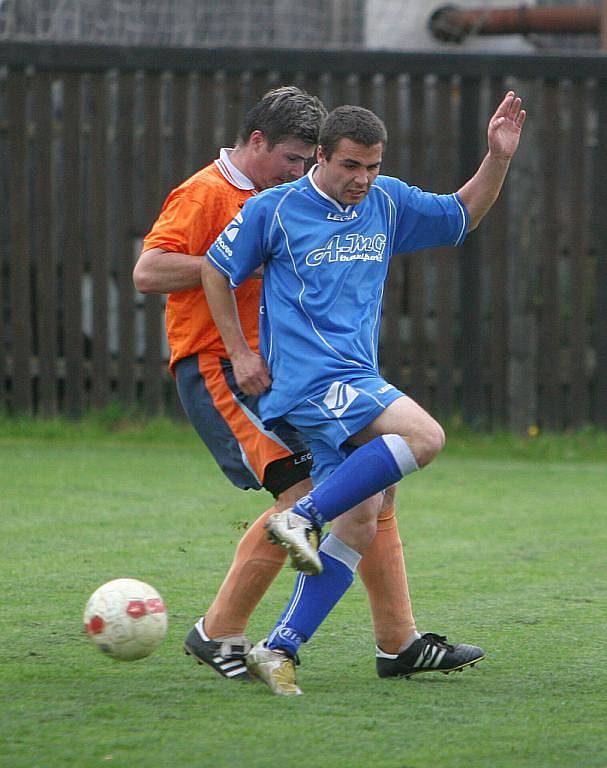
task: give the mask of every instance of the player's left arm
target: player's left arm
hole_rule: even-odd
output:
[[[253,273],[264,266],[267,213],[260,195],[248,201],[240,212],[226,227],[211,246],[201,264],[201,281],[213,319],[221,335],[233,367],[233,371],[237,384],[246,395],[261,395],[270,385],[271,381],[266,363],[249,345],[241,326],[233,290]]]
[[[514,91],[509,91],[490,120],[488,127],[488,151],[475,175],[457,191],[469,214],[469,231],[475,229],[497,199],[509,168],[510,162],[518,147],[521,133],[526,116],[521,100]]]
[[[254,395],[262,394],[270,385],[271,381],[265,361],[250,348],[241,326],[236,303],[228,277],[214,266],[208,258],[203,258],[201,268],[201,280],[213,319],[221,335],[233,367],[234,374],[238,385],[245,394]]]

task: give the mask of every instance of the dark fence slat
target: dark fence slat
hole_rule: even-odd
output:
[[[588,244],[586,214],[585,161],[586,149],[586,105],[585,82],[575,80],[570,101],[571,118],[570,153],[571,167],[570,188],[570,269],[569,372],[569,425],[574,428],[579,428],[586,421],[588,404],[587,368],[586,303],[587,266],[588,260],[587,248]]]
[[[405,267],[403,255],[399,254],[392,259],[385,291],[383,313],[390,320],[385,323],[383,335],[383,353],[379,358],[386,378],[397,387],[402,389],[406,387],[403,375],[405,356],[403,343],[401,339],[401,318],[403,310],[403,296]],[[402,148],[399,140],[401,131],[398,91],[399,84],[395,78],[391,78],[386,85],[385,112],[383,116],[387,125],[391,126],[393,135],[389,137],[383,162],[386,173],[395,174]]]
[[[371,75],[365,74],[358,77],[358,86],[357,90],[359,100],[357,104],[365,108],[372,109],[373,101],[373,76]]]
[[[160,149],[161,145],[159,128],[160,120],[160,76],[154,73],[146,73],[144,80],[144,167],[144,186],[145,216],[148,230],[154,220],[160,207],[162,196],[160,186]],[[144,305],[145,329],[145,344],[143,364],[143,401],[147,410],[152,413],[161,411],[162,395],[162,381],[163,367],[161,334],[162,312],[162,301],[159,295],[148,294],[145,298]]]
[[[607,79],[602,79],[597,83],[596,94],[597,126],[597,139],[592,190],[592,197],[594,202],[592,221],[595,229],[596,255],[596,282],[595,343],[596,353],[594,422],[607,429],[607,215],[607,186],[604,181],[607,177],[607,109]]]
[[[214,96],[215,86],[215,77],[213,73],[196,73],[193,81],[192,114],[193,170],[198,169],[208,164],[215,156],[215,148],[214,125],[216,119],[215,114]]]
[[[172,119],[171,130],[172,152],[172,170],[170,188],[178,186],[191,171],[187,163],[188,156],[187,147],[187,112],[188,80],[185,74],[176,74],[172,80]]]
[[[52,125],[52,111],[51,98],[52,76],[45,72],[37,75],[34,80],[35,120],[35,182],[36,186],[35,227],[36,301],[38,350],[38,412],[46,417],[58,413],[57,358],[58,315],[57,296],[57,260],[52,228],[53,221],[51,189]]]
[[[485,409],[483,388],[481,291],[480,278],[480,242],[478,233],[473,233],[467,239],[460,252],[460,292],[462,391],[462,409],[464,421],[475,428],[485,425]],[[464,78],[461,83],[460,126],[460,177],[462,183],[475,173],[480,160],[479,127],[478,123],[480,83],[480,78]]]
[[[489,343],[491,406],[492,426],[505,426],[507,422],[507,396],[508,326],[506,301],[507,283],[507,255],[508,247],[509,195],[507,185],[486,220],[489,265],[490,273],[490,323]],[[500,103],[506,90],[504,79],[496,78],[490,82],[490,105],[496,105]]]
[[[10,145],[9,132],[9,123],[7,101],[7,72],[0,72],[0,210],[10,211],[10,197],[9,186],[10,170],[9,149]],[[7,408],[9,404],[6,389],[10,378],[8,357],[10,353],[8,341],[9,337],[8,322],[4,311],[0,311],[0,376],[0,408]],[[10,215],[0,216],[0,298],[8,295],[10,291],[5,268],[9,264],[10,254],[9,246],[10,230]]]
[[[245,73],[231,74],[226,76],[225,85],[226,113],[226,117],[224,139],[222,146],[233,147],[240,125],[243,112],[243,106],[246,100],[245,94],[247,69]]]
[[[117,160],[115,169],[116,181],[116,206],[113,212],[113,218],[117,234],[117,254],[116,271],[118,287],[118,339],[119,343],[118,362],[118,393],[120,402],[128,408],[135,403],[135,318],[134,289],[132,281],[134,224],[134,208],[133,204],[134,186],[133,174],[134,164],[134,139],[135,123],[134,118],[135,76],[129,73],[121,73],[118,80],[118,113],[113,128],[117,136],[116,147]]]
[[[72,418],[79,418],[84,410],[84,372],[82,298],[83,275],[81,169],[80,159],[81,139],[81,78],[80,74],[69,72],[63,78],[62,146],[63,162],[61,211],[63,227],[63,278],[64,282],[63,303],[63,328],[65,371],[65,412]]]
[[[407,274],[409,312],[411,333],[410,354],[410,390],[414,399],[424,407],[429,407],[429,396],[427,375],[428,353],[425,329],[426,306],[425,295],[426,288],[425,267],[426,252],[418,252],[407,256],[408,267]],[[425,187],[426,136],[425,131],[425,89],[424,78],[415,76],[410,81],[410,153],[411,159],[409,184]]]
[[[544,428],[553,429],[560,427],[563,409],[559,357],[560,311],[558,291],[558,254],[557,245],[558,217],[558,201],[554,194],[554,190],[561,187],[557,161],[559,154],[559,84],[555,81],[544,82],[540,134],[542,211],[540,219],[541,235],[540,293],[541,301],[539,326],[538,371],[541,384],[538,396],[538,411],[541,424]]]
[[[93,74],[90,81],[90,99],[88,119],[90,127],[89,220],[90,232],[90,275],[93,283],[92,296],[92,337],[91,404],[97,408],[103,408],[109,402],[109,353],[108,342],[109,290],[109,268],[107,234],[107,174],[106,170],[107,158],[107,107],[106,78],[104,74]]]
[[[440,248],[435,255],[437,274],[436,305],[436,394],[435,398],[437,414],[443,418],[453,415],[455,402],[455,370],[454,328],[455,320],[455,274],[457,254],[453,249]],[[453,135],[452,82],[450,78],[441,78],[437,85],[437,119],[433,137],[437,150],[437,167],[436,190],[441,193],[448,193],[455,189],[453,167]]]
[[[228,118],[227,89],[226,83],[227,77],[223,69],[215,72],[213,79],[213,135],[212,139],[213,153],[214,157],[217,151],[228,144],[226,127]]]
[[[30,371],[32,347],[30,277],[31,259],[27,217],[29,205],[26,172],[27,126],[26,117],[26,99],[28,79],[23,72],[17,71],[8,74],[7,93],[9,128],[8,132],[10,169],[9,178],[10,232],[10,317],[12,333],[12,403],[16,411],[30,411],[32,407],[31,375]]]

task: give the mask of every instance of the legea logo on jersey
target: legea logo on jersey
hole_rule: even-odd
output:
[[[335,381],[331,385],[323,401],[323,402],[332,412],[338,419],[341,416],[358,396],[360,393],[348,384],[343,382]]]
[[[230,242],[234,241],[240,230],[240,226],[243,222],[242,212],[239,212],[236,216],[225,229],[224,233],[226,237]]]
[[[364,261],[382,262],[386,244],[386,235],[381,232],[371,237],[353,233],[345,235],[336,235],[331,238],[324,247],[310,251],[306,256],[306,264],[311,267],[320,266],[325,260],[329,263],[341,262]]]
[[[353,209],[349,212],[331,212],[326,216],[327,220],[340,221],[338,222],[350,221],[358,217],[357,211]]]

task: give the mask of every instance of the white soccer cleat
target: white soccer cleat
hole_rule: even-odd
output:
[[[246,658],[247,667],[250,674],[264,682],[274,694],[285,696],[293,696],[302,695],[302,690],[296,685],[295,668],[295,660],[282,651],[268,649],[265,644],[265,639],[256,644],[249,653]]]
[[[287,549],[290,555],[292,564],[295,569],[309,576],[321,574],[323,567],[318,553],[319,539],[319,531],[310,520],[299,515],[290,508],[282,512],[271,515],[265,525],[270,540]]]

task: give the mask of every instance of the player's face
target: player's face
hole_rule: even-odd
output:
[[[360,203],[367,195],[374,181],[379,173],[383,154],[383,144],[379,143],[368,147],[343,137],[337,144],[329,160],[320,145],[318,149],[318,162],[320,167],[315,174],[314,179],[322,191],[343,205],[354,205]]]
[[[313,158],[316,147],[298,139],[290,138],[275,145],[270,150],[265,140],[258,157],[257,188],[261,190],[298,179],[304,174],[305,164]]]

